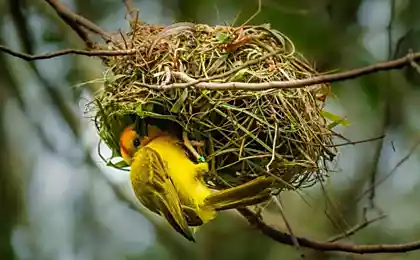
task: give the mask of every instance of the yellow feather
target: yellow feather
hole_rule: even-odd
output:
[[[167,135],[166,135],[155,138],[145,146],[154,150],[159,154],[166,166],[168,174],[172,180],[178,193],[178,195],[182,205],[195,209],[198,215],[205,224],[207,222],[215,217],[215,211],[211,208],[205,206],[205,199],[212,193],[203,180],[203,174],[208,173],[208,163],[201,163],[195,164],[188,158],[184,150],[177,139]]]
[[[165,217],[171,226],[189,240],[194,240],[190,229],[184,215],[181,203],[178,196],[178,193],[158,153],[149,147],[144,147],[138,151],[133,158],[131,172],[130,176],[133,189],[136,196],[141,203],[150,210],[160,215]]]

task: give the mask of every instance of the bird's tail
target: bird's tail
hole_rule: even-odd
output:
[[[272,177],[261,176],[247,183],[240,185],[236,187],[230,188],[216,192],[207,197],[205,201],[205,205],[210,206],[216,210],[224,210],[243,207],[257,204],[265,201],[269,199],[271,195],[271,190],[270,188],[274,181]]]
[[[195,242],[193,234],[189,226],[185,217],[177,196],[173,193],[171,189],[167,189],[168,192],[155,201],[156,204],[160,204],[159,209],[160,212],[165,218],[172,227],[179,233],[189,240]]]

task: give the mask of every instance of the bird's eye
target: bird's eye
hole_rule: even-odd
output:
[[[133,145],[136,147],[140,146],[140,140],[137,138],[133,140]]]

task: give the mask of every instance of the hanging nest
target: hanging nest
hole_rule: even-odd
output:
[[[135,55],[107,57],[105,63],[108,68],[104,87],[96,96],[93,103],[98,134],[113,152],[113,157],[119,157],[119,136],[123,128],[132,122],[130,115],[134,114],[144,118],[162,119],[178,123],[188,134],[189,139],[201,144],[196,147],[209,164],[211,170],[206,182],[217,189],[242,184],[262,175],[272,175],[279,181],[275,185],[293,188],[312,185],[327,172],[325,161],[333,161],[332,134],[323,110],[323,104],[329,89],[329,85],[317,85],[305,88],[271,89],[261,91],[241,90],[221,90],[206,88],[206,84],[235,82],[250,83],[260,83],[311,78],[317,73],[302,56],[295,51],[293,44],[287,37],[267,25],[234,27],[184,23],[175,24],[167,27],[137,23],[133,23],[131,32],[121,36],[119,41],[109,44],[108,49],[136,49]],[[120,162],[115,167],[127,166]]]

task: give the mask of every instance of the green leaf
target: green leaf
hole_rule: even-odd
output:
[[[124,168],[130,166],[123,160],[120,161],[116,163],[112,163],[110,160],[107,164],[107,166],[111,166],[119,169]]]
[[[185,87],[181,95],[172,107],[170,111],[172,113],[177,113],[179,112],[181,108],[188,96],[188,89],[186,88]]]
[[[241,69],[232,76],[231,81],[243,81],[244,77],[245,79],[245,73],[249,70],[245,69]]]
[[[154,104],[152,103],[148,103],[144,105],[144,111],[153,112],[154,108]]]
[[[119,153],[119,151],[115,149],[112,149],[112,153],[111,158],[117,157],[120,156]]]
[[[153,105],[152,103],[148,103],[146,104],[141,104],[136,107],[136,113],[139,117],[143,118],[145,117],[147,112],[153,112]]]
[[[227,43],[231,40],[230,39],[229,35],[225,32],[217,32],[216,34],[216,38],[219,43]]]
[[[344,118],[329,112],[325,111],[321,111],[321,115],[325,118],[333,122],[328,125],[328,128],[331,129],[338,125],[342,125],[346,127],[350,125],[350,121],[349,121]]]
[[[110,84],[108,83],[112,83],[126,76],[127,75],[120,74],[118,75],[108,75],[105,80],[105,83]]]

